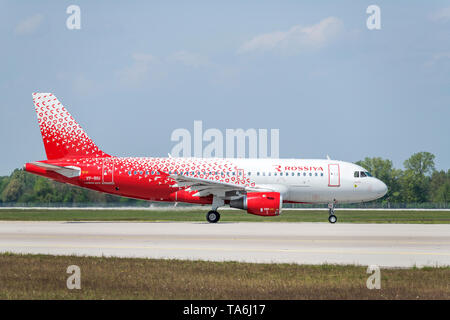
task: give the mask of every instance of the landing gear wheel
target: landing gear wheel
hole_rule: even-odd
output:
[[[332,214],[333,215],[330,215],[328,219],[330,223],[334,224],[335,223],[337,222],[337,218],[336,216]]]
[[[333,224],[337,222],[337,218],[335,214],[335,207],[336,199],[334,199],[333,202],[328,204],[329,212],[329,219],[328,217],[329,222]]]
[[[220,219],[220,215],[217,211],[213,210],[212,210],[208,212],[206,216],[207,221],[211,223],[217,223]]]

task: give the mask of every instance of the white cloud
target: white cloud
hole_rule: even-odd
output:
[[[43,15],[39,14],[37,14],[20,22],[15,28],[14,33],[18,35],[23,35],[32,34],[39,27],[43,20]]]
[[[237,52],[241,54],[243,53],[263,51],[275,51],[290,54],[294,54],[305,51],[318,49],[327,45],[339,35],[343,29],[343,23],[340,19],[333,17],[329,17],[322,20],[317,24],[303,27],[299,25],[294,26],[289,30],[285,32],[281,31],[263,34],[257,36],[243,44]]]
[[[448,7],[439,10],[430,15],[430,19],[434,21],[441,21],[445,22],[450,20],[450,7]]]
[[[197,54],[193,53],[183,50],[182,50],[170,55],[167,59],[167,61],[171,62],[180,63],[190,67],[204,67],[209,66],[212,64],[211,63],[207,57]]]
[[[159,58],[150,54],[140,53],[134,53],[132,56],[133,63],[129,66],[124,68],[117,73],[120,81],[124,84],[132,86],[138,86],[147,81],[159,81],[167,77],[169,72],[174,71],[170,68],[169,64],[177,66],[182,65],[194,68],[207,67],[215,67],[216,65],[210,61],[208,57],[182,50],[167,56]]]
[[[127,84],[138,84],[147,78],[148,75],[152,68],[160,63],[158,58],[154,57],[153,55],[140,53],[134,53],[132,56],[133,62],[131,66],[125,68],[119,72],[119,77],[121,81]]]

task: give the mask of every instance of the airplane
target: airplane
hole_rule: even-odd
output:
[[[149,201],[178,202],[206,205],[211,205],[211,209],[206,215],[207,222],[216,223],[221,218],[217,208],[227,205],[232,208],[245,210],[250,214],[262,216],[277,216],[281,214],[283,203],[318,204],[328,204],[330,223],[336,223],[335,205],[341,203],[355,203],[375,200],[387,194],[387,186],[380,180],[374,177],[365,169],[353,163],[328,159],[261,159],[201,158],[115,157],[104,152],[94,143],[61,103],[52,93],[33,93],[33,100],[46,153],[47,160],[26,163],[23,167],[25,171],[61,182],[110,194]]]

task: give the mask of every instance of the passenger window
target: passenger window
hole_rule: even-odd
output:
[[[360,173],[360,177],[366,177],[366,175],[362,170]]]
[[[312,176],[312,173],[310,171],[309,176]]]
[[[277,173],[275,171],[274,176],[277,176]]]
[[[321,177],[322,176],[325,174],[321,173]]]
[[[257,176],[261,175],[260,174],[260,172],[257,172]]]
[[[293,171],[291,175],[294,176],[295,174]]]
[[[280,176],[283,176],[283,173],[281,171]]]
[[[271,172],[270,173],[269,171],[268,176],[271,176]]]
[[[355,171],[354,173],[354,177],[358,178],[359,176],[359,171]]]
[[[304,171],[303,176],[306,176],[306,172],[305,173]]]
[[[262,175],[265,176],[265,172],[263,172]]]
[[[318,173],[316,171],[315,176],[318,176]]]
[[[299,172],[298,171],[297,176],[301,176],[301,173]]]

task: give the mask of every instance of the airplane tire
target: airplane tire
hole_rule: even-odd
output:
[[[217,223],[220,219],[220,214],[216,211],[212,210],[208,212],[206,216],[207,221],[211,223]]]
[[[335,223],[337,222],[337,217],[334,215],[330,215],[328,219],[330,223],[334,224]]]

